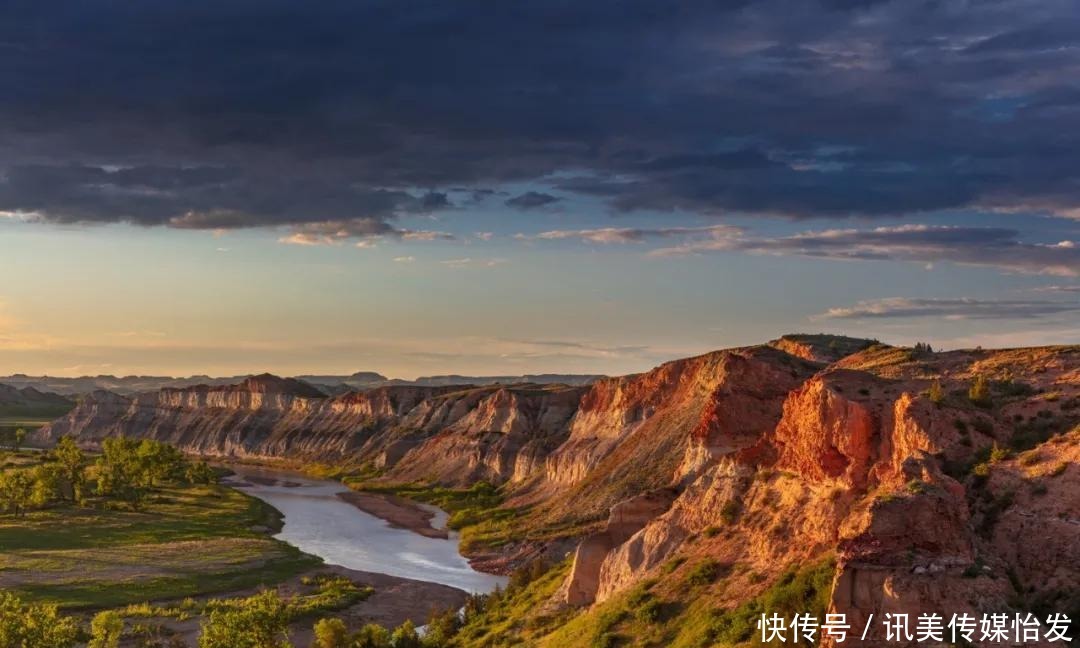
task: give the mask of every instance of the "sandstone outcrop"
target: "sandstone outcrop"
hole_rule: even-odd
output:
[[[603,530],[588,536],[581,541],[574,555],[572,566],[565,585],[565,601],[571,605],[583,605],[594,601],[602,584],[602,570],[609,552],[624,543],[648,523],[669,508],[675,496],[673,491],[655,491],[633,497],[612,507],[606,526]]]
[[[610,600],[647,578],[665,578],[672,563],[712,562],[727,575],[727,586],[708,593],[715,609],[731,609],[762,592],[790,567],[832,555],[836,565],[829,607],[847,614],[853,625],[888,612],[986,612],[1006,609],[1073,610],[1080,580],[1080,431],[1071,431],[1080,421],[1080,347],[932,352],[827,336],[787,336],[769,345],[725,350],[663,364],[646,373],[598,380],[590,385],[386,386],[327,397],[306,385],[265,376],[237,385],[169,389],[126,397],[99,391],[88,396],[68,415],[38,431],[40,442],[71,434],[89,446],[115,433],[167,440],[191,452],[223,457],[287,458],[379,465],[385,480],[467,485],[481,479],[500,484],[524,538],[489,550],[483,564],[504,567],[541,555],[559,554],[578,539],[573,567],[560,593],[563,603],[585,606]],[[988,402],[972,402],[967,390],[978,377],[990,385]]]
[[[465,395],[429,400],[405,417],[400,426],[414,432],[399,438],[397,448],[409,447],[393,465],[393,478],[405,481],[423,480],[441,483],[461,484],[484,480],[497,483],[526,481],[539,467],[539,458],[546,456],[566,439],[569,421],[576,411],[585,388],[556,386],[527,387],[497,387],[476,389]]]

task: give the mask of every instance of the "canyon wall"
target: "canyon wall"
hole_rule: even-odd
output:
[[[836,563],[830,606],[856,623],[872,614],[940,609],[980,612],[1028,602],[1067,601],[1080,577],[1076,551],[1080,528],[1078,469],[1080,406],[1080,347],[934,353],[830,336],[796,336],[760,346],[726,350],[670,362],[642,374],[599,380],[590,385],[389,386],[328,397],[300,382],[259,375],[236,385],[164,390],[127,397],[99,391],[87,397],[69,414],[36,433],[46,443],[68,433],[88,446],[116,433],[158,439],[210,456],[369,463],[382,469],[382,480],[467,485],[483,479],[501,485],[522,532],[541,530],[526,548],[513,542],[492,551],[531,557],[580,541],[560,597],[563,605],[586,606],[612,599],[646,578],[663,578],[671,561],[711,560],[729,570],[725,588],[710,595],[719,609],[739,605],[777,581],[787,568],[831,556]],[[991,402],[973,403],[967,390],[979,377],[989,384]],[[1017,537],[1038,531],[1038,542],[1016,542]]]

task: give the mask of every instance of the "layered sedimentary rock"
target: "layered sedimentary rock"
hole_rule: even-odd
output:
[[[880,366],[880,359],[855,358],[851,365],[871,366],[874,372],[827,367],[789,392],[783,399],[782,416],[755,440],[721,449],[700,467],[670,507],[623,542],[600,553],[593,538],[582,542],[590,564],[601,564],[593,600],[604,601],[652,575],[674,557],[693,562],[695,556],[741,568],[728,576],[727,588],[741,591],[741,597],[719,596],[718,605],[735,605],[766,586],[782,570],[830,554],[837,562],[831,609],[846,613],[855,624],[888,612],[956,611],[976,613],[1015,608],[1018,600],[1047,609],[1068,609],[1079,600],[1076,550],[1080,529],[1076,508],[1080,487],[1070,482],[1078,463],[1079,432],[1061,434],[1077,424],[1079,348],[1028,350],[1033,368],[1012,367],[996,388],[994,406],[973,406],[966,393],[974,377],[994,368],[1004,371],[991,352],[940,354]],[[1000,449],[1020,442],[1032,433],[1036,447],[1018,458],[988,464],[989,479],[967,476],[960,481],[944,473],[996,444]],[[926,391],[935,380],[944,385],[942,401],[932,402]],[[879,645],[884,628],[875,628],[860,645]],[[571,603],[592,602],[577,589],[564,592]]]
[[[523,480],[542,467],[543,458],[564,440],[584,388],[559,386],[391,386],[328,397],[302,382],[266,375],[249,378],[236,385],[165,389],[129,397],[98,391],[84,398],[75,411],[34,433],[36,442],[48,444],[67,434],[91,447],[107,436],[125,435],[166,441],[186,451],[216,457],[358,462],[370,460],[391,471],[398,480],[424,479],[449,484],[464,484],[483,479],[499,483],[514,479]]]
[[[545,460],[545,480],[537,492],[550,494],[549,506],[568,508],[573,501],[578,514],[600,515],[620,500],[646,490],[692,481],[697,472],[720,456],[752,445],[780,419],[783,397],[820,367],[765,346],[722,351],[667,363],[647,373],[599,381],[586,392],[571,423],[568,439]]]
[[[495,482],[522,481],[530,477],[539,466],[539,461],[565,440],[569,422],[577,410],[584,387],[547,386],[543,387],[504,387],[475,389],[456,398],[448,396],[427,401],[403,419],[401,427],[414,432],[403,437],[412,447],[392,466],[395,478],[407,481],[420,480],[459,484],[483,480]]]
[[[563,603],[586,605],[611,599],[646,578],[662,576],[672,560],[715,562],[728,576],[709,604],[727,610],[762,592],[788,568],[832,555],[836,562],[830,609],[848,614],[852,623],[888,612],[988,611],[1024,605],[1065,610],[1080,594],[1076,547],[1080,532],[1080,432],[1069,432],[1080,420],[1080,347],[934,353],[826,336],[795,336],[763,346],[726,350],[671,362],[643,374],[599,380],[591,385],[389,386],[330,397],[266,376],[236,386],[165,390],[130,398],[99,392],[85,398],[74,412],[40,431],[40,441],[70,433],[89,445],[112,433],[168,440],[188,450],[216,456],[281,457],[377,463],[388,481],[422,481],[463,486],[482,479],[502,484],[522,526],[546,530],[541,539],[491,550],[517,556],[562,555],[569,541],[580,540],[573,567],[561,593]],[[967,392],[978,378],[988,385],[990,400],[975,403]]]
[[[381,427],[428,398],[449,388],[417,387],[388,387],[330,398],[302,382],[266,375],[249,378],[236,385],[169,388],[128,397],[100,391],[85,397],[74,411],[34,433],[37,441],[47,443],[67,434],[90,446],[109,436],[123,435],[167,441],[186,451],[220,457],[311,459],[346,459],[357,455]]]

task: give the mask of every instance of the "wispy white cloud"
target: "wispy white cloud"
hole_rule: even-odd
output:
[[[416,260],[414,256],[400,256],[392,258],[395,263],[412,263]]]
[[[518,234],[514,237],[520,240],[570,240],[575,239],[593,243],[612,244],[621,244],[640,243],[650,239],[658,239],[685,236],[732,237],[742,232],[741,228],[727,225],[713,225],[715,226],[695,227],[637,228],[616,228],[612,227],[589,229],[563,230],[551,230],[532,235]]]
[[[889,298],[859,301],[853,306],[832,308],[814,318],[819,319],[887,319],[910,318],[942,318],[950,320],[986,320],[1037,319],[1080,312],[1080,302],[1016,300],[983,300],[963,298],[945,299],[894,298]]]
[[[465,258],[452,259],[441,261],[440,263],[452,268],[479,267],[492,267],[506,263],[508,260],[501,258],[485,258],[487,259],[465,257]]]
[[[357,239],[356,247],[372,247],[377,241],[386,238],[408,241],[447,241],[456,239],[455,235],[448,232],[425,230],[398,229],[381,220],[373,218],[356,218],[347,220],[315,222],[294,226],[289,234],[278,239],[280,243],[296,245],[336,245],[352,239]]]
[[[650,256],[676,256],[727,251],[782,256],[796,256],[842,260],[877,260],[928,263],[947,261],[960,264],[991,267],[1014,272],[1063,276],[1080,276],[1080,247],[1070,239],[1051,244],[1021,242],[1017,230],[988,227],[941,226],[914,224],[902,226],[865,229],[835,229],[804,232],[789,236],[772,238],[744,236],[737,232],[715,235],[707,239],[695,239],[677,246],[652,250]]]
[[[399,236],[402,240],[419,241],[452,240],[456,239],[455,235],[447,232],[426,230],[401,230]]]

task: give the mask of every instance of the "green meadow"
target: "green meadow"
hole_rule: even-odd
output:
[[[0,515],[0,589],[12,591],[28,601],[52,602],[69,609],[114,607],[147,601],[181,598],[232,591],[279,582],[317,566],[321,561],[267,535],[281,524],[277,512],[262,502],[222,485],[172,486],[156,490],[135,510],[96,501],[85,507],[67,506],[28,511],[22,516]]]

